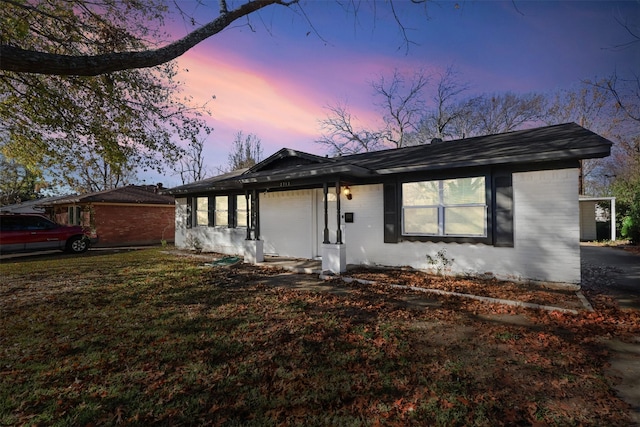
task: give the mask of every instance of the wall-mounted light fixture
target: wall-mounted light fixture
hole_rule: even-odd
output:
[[[343,190],[343,194],[345,195],[348,200],[351,200],[353,196],[349,187],[350,186],[345,186]]]

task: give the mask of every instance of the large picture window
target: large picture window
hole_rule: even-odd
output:
[[[402,231],[404,235],[429,236],[462,236],[483,237],[487,235],[487,205],[485,181],[484,177],[463,178],[404,183],[402,183]]]

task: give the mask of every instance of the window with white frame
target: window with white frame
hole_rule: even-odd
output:
[[[214,226],[228,226],[229,196],[214,196]]]
[[[196,213],[195,217],[196,221],[196,226],[209,226],[209,197],[196,197]]]
[[[429,236],[487,236],[487,205],[485,183],[485,177],[462,178],[402,183],[402,231],[404,235]]]
[[[79,206],[69,206],[68,209],[68,224],[71,225],[82,225],[82,208]]]
[[[247,200],[244,195],[236,195],[236,227],[247,227]]]

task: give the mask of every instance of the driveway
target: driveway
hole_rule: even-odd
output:
[[[619,248],[586,245],[582,244],[581,249],[581,254],[583,275],[582,282],[583,287],[607,293],[616,298],[621,308],[633,308],[640,309],[640,255],[636,255]]]

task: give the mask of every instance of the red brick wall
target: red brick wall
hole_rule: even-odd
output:
[[[175,226],[175,207],[171,205],[146,205],[142,206],[130,205],[103,205],[97,204],[92,206],[93,218],[92,226],[95,227],[99,240],[97,246],[139,245],[158,244],[164,239],[168,242],[174,242]]]

